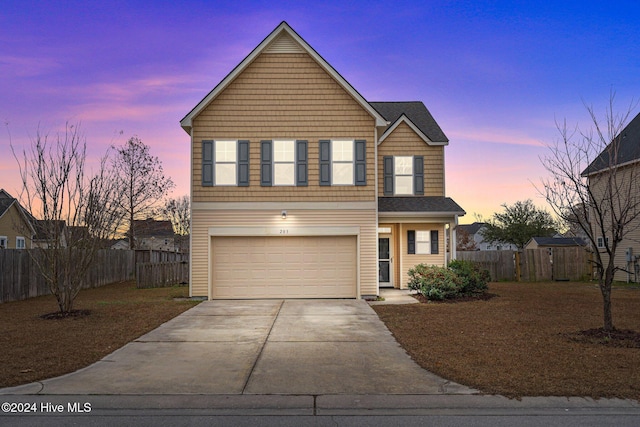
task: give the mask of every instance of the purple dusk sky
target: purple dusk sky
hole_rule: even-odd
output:
[[[640,98],[640,4],[636,1],[586,1],[540,2],[516,1],[341,1],[337,2],[261,1],[5,1],[0,5],[0,118],[6,126],[0,134],[0,185],[16,197],[20,187],[17,164],[10,151],[9,139],[19,151],[28,144],[38,128],[54,135],[66,122],[81,123],[92,159],[97,159],[111,144],[120,145],[133,135],[139,136],[163,162],[165,170],[177,185],[172,197],[189,193],[189,136],[179,127],[179,120],[284,19],[369,101],[423,101],[451,141],[446,150],[446,192],[469,213],[460,222],[473,222],[475,212],[487,218],[503,204],[531,198],[538,206],[547,207],[534,187],[545,174],[538,157],[548,152],[544,145],[557,139],[556,119],[583,126],[589,125],[585,103],[603,115],[612,91],[616,93],[616,107],[623,111]]]

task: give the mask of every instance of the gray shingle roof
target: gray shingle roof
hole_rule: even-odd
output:
[[[471,224],[460,224],[456,227],[465,231],[471,235],[475,235],[486,223],[482,222],[475,222]]]
[[[611,166],[627,163],[640,160],[640,112],[614,139],[596,159],[583,171],[582,175],[586,176],[605,169]],[[617,147],[617,156],[612,159],[610,155],[614,153]]]
[[[380,197],[378,200],[378,208],[379,212],[409,212],[414,213],[418,212],[433,213],[446,213],[464,215],[466,212],[454,201],[448,197],[424,196],[426,197]]]
[[[8,210],[10,206],[14,203],[15,199],[4,198],[0,198],[0,216],[1,216]]]
[[[582,238],[576,237],[531,237],[539,246],[585,246],[586,244]]]
[[[370,102],[369,104],[385,118],[392,126],[404,113],[432,142],[448,142],[449,140],[426,107],[422,102],[416,101],[410,102]]]

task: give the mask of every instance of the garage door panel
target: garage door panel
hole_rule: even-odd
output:
[[[212,293],[215,298],[356,298],[356,236],[296,236],[294,237],[213,237],[212,284]]]

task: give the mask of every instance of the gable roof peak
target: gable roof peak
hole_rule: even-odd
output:
[[[243,71],[262,53],[266,51],[269,47],[273,47],[272,43],[283,34],[285,33],[292,38],[294,43],[288,40],[284,44],[276,46],[277,50],[284,48],[287,49],[296,48],[295,44],[300,47],[301,51],[306,53],[314,59],[318,64],[322,68],[370,114],[376,120],[376,126],[387,126],[388,123],[381,114],[366,101],[362,95],[357,91],[321,56],[299,35],[293,29],[286,21],[283,21],[257,46],[216,86],[180,121],[181,126],[187,133],[191,134],[192,121],[197,116]]]

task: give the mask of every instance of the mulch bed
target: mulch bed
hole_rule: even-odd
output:
[[[57,313],[58,307],[53,295],[0,304],[0,383],[0,387],[14,386],[57,376],[77,370],[93,363],[193,306],[197,302],[189,301],[174,301],[174,297],[187,297],[188,287],[136,289],[135,282],[125,282],[81,291],[74,304],[75,310],[71,315],[62,316]]]
[[[510,397],[531,396],[588,396],[596,398],[612,397],[640,399],[640,349],[636,346],[640,324],[640,289],[613,289],[613,321],[620,335],[605,336],[598,329],[602,324],[602,305],[600,291],[591,284],[564,282],[542,283],[491,283],[489,293],[500,295],[489,300],[401,305],[377,305],[373,308],[405,349],[418,364],[440,376],[490,394],[502,394]]]

